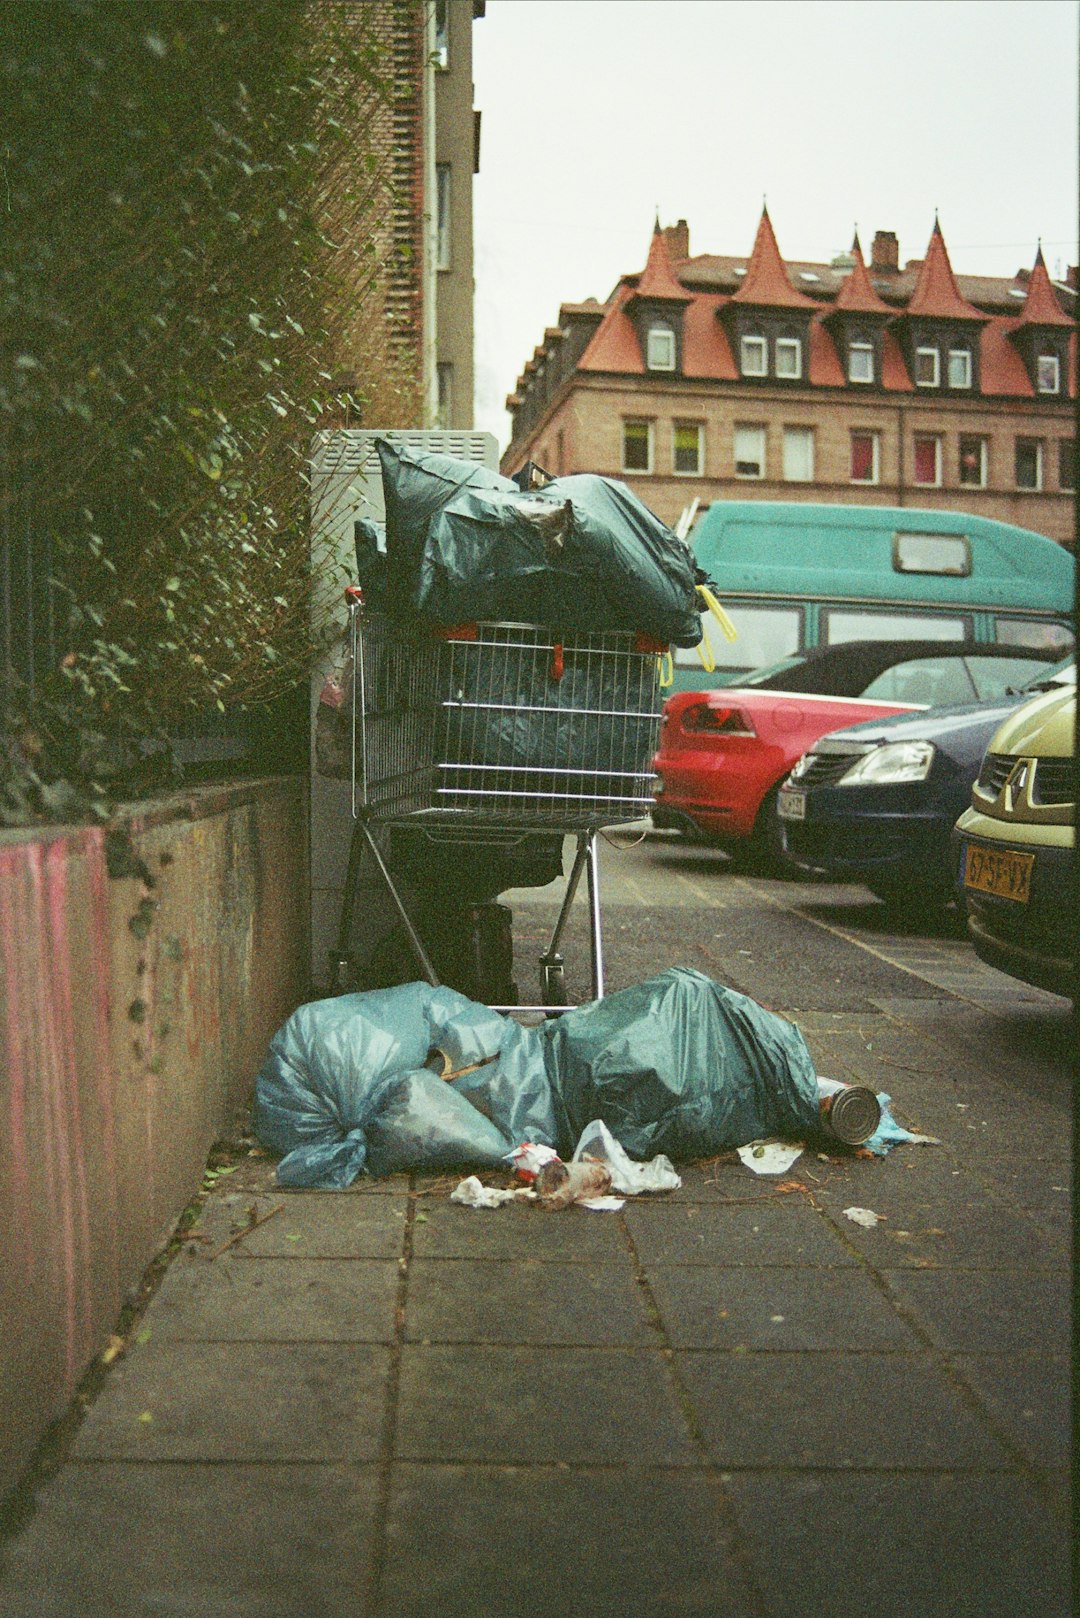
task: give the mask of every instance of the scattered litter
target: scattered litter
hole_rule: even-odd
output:
[[[470,1176],[460,1182],[450,1196],[451,1201],[470,1207],[487,1209],[499,1207],[509,1202],[521,1200],[534,1200],[536,1194],[530,1190],[520,1189],[500,1189],[492,1187],[485,1187],[477,1176]]]
[[[576,1161],[566,1164],[556,1157],[542,1167],[536,1178],[535,1189],[539,1204],[550,1209],[562,1209],[577,1201],[589,1205],[601,1200],[610,1202],[619,1200],[610,1197],[612,1182],[610,1170],[601,1162],[589,1160]]]
[[[871,1139],[880,1124],[881,1106],[878,1098],[869,1087],[858,1085],[850,1085],[818,1076],[819,1113],[822,1131],[847,1145],[858,1146]]]
[[[578,1162],[586,1158],[605,1164],[609,1170],[613,1190],[624,1195],[634,1195],[647,1192],[664,1192],[680,1189],[682,1181],[668,1157],[661,1153],[647,1162],[636,1162],[631,1159],[602,1120],[594,1120],[584,1127],[571,1161]]]
[[[787,1172],[804,1150],[803,1142],[787,1143],[775,1139],[752,1141],[738,1148],[738,1156],[745,1165],[758,1175],[782,1174]]]
[[[843,1215],[853,1222],[865,1228],[875,1228],[878,1223],[887,1217],[869,1209],[853,1206],[843,1210]]]
[[[891,1097],[883,1092],[879,1092],[877,1098],[881,1108],[881,1121],[876,1131],[865,1143],[865,1147],[876,1156],[884,1156],[892,1146],[897,1144],[938,1145],[942,1144],[938,1138],[909,1131],[897,1123],[890,1110]]]
[[[523,1142],[506,1155],[506,1160],[512,1164],[518,1178],[529,1184],[533,1183],[541,1169],[548,1163],[559,1156],[551,1146]]]

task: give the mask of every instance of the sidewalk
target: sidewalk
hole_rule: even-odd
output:
[[[277,1191],[266,1160],[246,1157],[216,1184],[193,1238],[175,1259],[31,1518],[5,1549],[0,1608],[7,1618],[670,1618],[1062,1618],[1068,1611],[1068,1148],[1032,1095],[1014,1101],[1004,1075],[988,1078],[972,1009],[942,996],[876,1016],[869,1050],[863,1013],[821,1009],[798,1014],[822,1071],[892,1089],[902,1121],[943,1137],[943,1147],[898,1147],[885,1161],[799,1159],[785,1193],[729,1157],[685,1172],[683,1190],[611,1214],[512,1207],[484,1213],[448,1203],[453,1180],[403,1176],[340,1194]],[[872,1231],[843,1216],[852,1204],[888,1214]],[[266,1221],[222,1252],[223,1244],[257,1218]]]

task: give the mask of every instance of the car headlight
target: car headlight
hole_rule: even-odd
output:
[[[923,741],[889,743],[875,748],[853,763],[840,779],[837,785],[872,785],[917,782],[925,779],[929,773],[935,754],[933,744]]]

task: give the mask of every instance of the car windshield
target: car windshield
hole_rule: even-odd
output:
[[[1008,688],[1008,694],[1015,695],[1043,692],[1059,685],[1074,684],[1076,680],[1076,671],[1075,654],[1070,654],[1058,664],[1029,681],[1015,688]]]

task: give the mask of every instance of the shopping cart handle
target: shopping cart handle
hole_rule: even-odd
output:
[[[344,595],[347,602],[353,604],[360,606],[364,605],[364,595],[362,587],[358,585],[350,585],[345,588]]]

